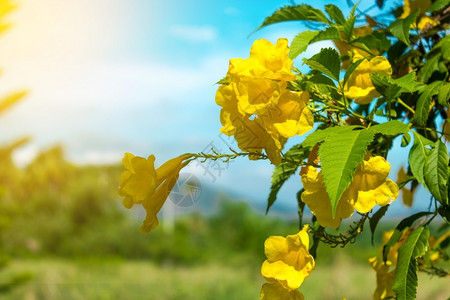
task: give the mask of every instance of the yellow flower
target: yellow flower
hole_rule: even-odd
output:
[[[374,258],[369,259],[369,263],[376,272],[376,278],[377,286],[375,291],[373,295],[373,300],[379,300],[391,297],[395,299],[395,294],[392,288],[392,284],[394,280],[395,274],[395,269],[389,270],[392,263],[388,261],[387,264],[380,260],[376,257],[372,257]]]
[[[325,227],[337,228],[340,224],[341,220],[349,217],[353,214],[355,209],[361,213],[367,213],[376,205],[384,206],[392,202],[397,198],[399,191],[397,184],[387,178],[390,170],[390,165],[385,159],[380,156],[372,157],[366,155],[365,159],[358,165],[353,176],[353,181],[340,198],[336,209],[335,218],[332,217],[330,200],[326,191],[322,173],[312,166],[303,167],[300,174],[304,190],[300,198],[308,207],[315,216],[320,224]]]
[[[157,213],[159,212],[178,179],[179,173],[182,167],[184,167],[183,161],[191,156],[187,154],[179,156],[168,161],[155,170],[154,165],[155,158],[152,154],[146,159],[141,157],[137,157],[130,153],[126,153],[123,162],[126,171],[122,174],[118,191],[119,195],[124,197],[123,203],[126,208],[130,208],[135,204],[142,204],[147,214],[140,231],[143,232],[148,232],[155,228],[158,224]]]
[[[416,27],[422,31],[428,26],[432,27],[436,26],[440,24],[440,22],[428,16],[424,15],[425,16],[421,17]],[[412,27],[415,28],[415,24],[412,24]]]
[[[284,289],[291,290],[297,290],[307,276],[308,277],[315,266],[314,258],[309,253],[309,237],[307,231],[307,226],[304,227],[301,231],[294,235],[289,235],[285,238],[280,236],[270,236],[265,242],[265,252],[267,259],[263,264],[261,268],[262,275],[271,283],[278,282]]]
[[[294,290],[289,290],[285,289],[282,285],[277,282],[272,282],[274,283],[265,283],[262,287],[260,295],[260,299],[263,300],[304,300],[304,297],[300,291],[296,289]]]
[[[382,75],[389,76],[392,74],[392,69],[388,60],[382,56],[377,56],[369,60],[364,60],[352,73],[349,77],[344,88],[345,96],[349,98],[354,99],[357,104],[368,104],[375,98],[381,96],[375,89],[370,78],[370,74],[379,73]],[[361,56],[355,55],[354,60],[355,61],[362,58]]]
[[[227,84],[221,85],[218,89],[216,95],[216,103],[221,106],[220,119],[223,126],[220,131],[229,136],[234,135],[240,149],[246,151],[260,153],[264,150],[273,164],[279,164],[281,160],[281,151],[287,139],[295,135],[300,135],[312,129],[314,120],[311,112],[306,104],[309,99],[309,92],[293,92],[286,89],[288,81],[296,78],[292,71],[292,61],[288,56],[289,50],[286,39],[279,39],[275,45],[266,40],[256,40],[251,49],[249,58],[245,59],[240,58],[231,59],[227,76]]]
[[[264,39],[256,40],[253,44],[250,51],[250,57],[246,59],[239,58],[230,60],[228,75],[243,77],[261,78],[284,81],[288,81],[295,80],[296,76],[291,70],[293,62],[288,56],[289,51],[288,44],[288,40],[284,38],[280,38],[275,45]]]

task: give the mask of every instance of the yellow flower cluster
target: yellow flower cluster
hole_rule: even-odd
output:
[[[278,165],[281,161],[280,153],[287,139],[295,135],[301,135],[312,129],[314,120],[311,112],[306,105],[309,98],[308,92],[295,92],[287,90],[287,82],[297,79],[295,75],[291,70],[293,61],[288,57],[288,39],[279,39],[275,45],[266,40],[262,39],[254,42],[250,52],[250,57],[246,59],[238,58],[230,60],[229,67],[226,79],[227,83],[220,86],[216,94],[216,103],[221,106],[220,119],[223,126],[220,131],[229,136],[234,135],[240,150],[260,153],[264,150],[272,163]]]
[[[373,85],[369,74],[380,73],[381,75],[390,76],[392,73],[392,69],[388,60],[382,56],[376,56],[371,59],[362,61],[349,77],[344,87],[344,92],[346,97],[353,99],[359,104],[368,104],[375,98],[380,96]],[[356,61],[363,58],[360,54],[355,54],[352,61]]]
[[[353,181],[343,194],[340,199],[337,206],[335,216],[332,218],[332,210],[329,197],[326,191],[322,173],[312,166],[307,166],[303,167],[300,173],[304,191],[301,196],[301,199],[316,217],[321,226],[326,227],[330,227],[336,229],[340,224],[341,220],[349,217],[353,214],[355,209],[361,213],[367,213],[376,205],[386,206],[397,198],[399,191],[397,184],[391,180],[387,178],[390,170],[390,164],[383,157],[379,156],[372,157],[367,154],[363,161],[358,165],[353,176]],[[318,159],[312,157],[313,161]]]
[[[141,204],[146,211],[147,215],[140,229],[141,232],[149,232],[158,225],[157,213],[159,212],[178,179],[180,170],[185,166],[184,161],[191,156],[186,154],[172,159],[168,161],[155,170],[154,163],[155,159],[154,155],[150,155],[147,159],[136,156],[130,153],[126,153],[122,161],[125,169],[121,176],[120,183],[118,190],[119,195],[123,197],[123,205],[129,209],[135,204]]]
[[[265,254],[267,259],[263,264],[261,268],[261,273],[269,283],[264,284],[261,291],[261,300],[273,300],[277,299],[294,300],[299,300],[304,299],[302,294],[298,290],[304,279],[308,277],[315,266],[314,258],[309,253],[309,243],[308,226],[306,225],[301,231],[294,235],[289,235],[285,238],[281,236],[271,236],[265,242]]]

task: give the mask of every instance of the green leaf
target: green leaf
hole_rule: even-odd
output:
[[[426,185],[427,189],[430,191],[434,198],[443,204],[447,203],[448,197],[447,183],[448,179],[448,168],[449,158],[446,145],[442,141],[438,140],[435,145],[435,146],[430,152],[428,156],[425,160],[424,169],[424,178]]]
[[[436,0],[427,10],[427,12],[432,12],[445,8],[446,6],[450,5],[450,0]]]
[[[324,30],[320,31],[319,31],[318,35],[311,40],[310,44],[320,41],[325,40],[337,40],[341,39],[338,29],[334,27],[329,27]]]
[[[439,90],[438,97],[438,101],[442,106],[449,107],[450,93],[450,83],[445,83],[445,85]]]
[[[372,247],[374,244],[374,235],[377,225],[381,219],[385,214],[389,206],[389,204],[384,206],[383,206],[371,217],[369,221],[370,225],[371,234],[371,239]]]
[[[409,154],[409,162],[410,168],[412,173],[419,183],[423,184],[425,187],[424,174],[424,167],[425,161],[430,151],[430,148],[426,146],[432,146],[435,144],[429,140],[417,133],[413,131],[414,137],[414,142]]]
[[[408,92],[412,93],[416,91],[418,86],[418,84],[416,81],[416,76],[415,72],[410,72],[412,73],[408,73],[408,74],[396,79],[390,79],[390,82],[399,86],[403,88],[403,92]]]
[[[292,41],[289,52],[289,58],[294,59],[300,54],[306,50],[311,40],[319,34],[319,32],[317,31],[312,31],[308,30],[298,34]]]
[[[349,41],[353,40],[352,39],[354,24],[356,20],[357,16],[354,14],[356,9],[357,5],[354,5],[350,13],[349,18],[348,18],[343,26],[343,31]]]
[[[401,147],[405,147],[408,146],[411,140],[411,135],[410,137],[409,133],[404,133],[406,134],[403,134],[401,145]]]
[[[378,73],[370,74],[370,77],[374,86],[378,92],[389,100],[397,99],[401,94],[406,92],[411,93],[417,90],[418,84],[415,79],[415,73],[413,72],[402,77],[397,79],[393,79],[387,76],[382,75]]]
[[[387,260],[387,256],[389,252],[391,247],[395,245],[400,239],[404,230],[409,227],[418,219],[425,216],[433,214],[432,212],[419,212],[404,219],[398,224],[394,231],[394,232],[389,240],[383,247],[383,261],[386,262]]]
[[[359,128],[363,128],[362,126],[358,126],[354,125],[356,126],[339,126],[331,127],[321,130],[317,130],[315,131],[306,138],[302,144],[304,148],[305,147],[311,148],[313,147],[318,143],[324,141],[329,137],[334,135],[345,134],[345,132],[354,130],[355,129]]]
[[[330,24],[330,22],[322,11],[318,9],[312,7],[306,4],[299,5],[291,6],[286,6],[281,8],[274,12],[271,16],[267,17],[264,21],[256,30],[269,25],[280,22],[291,21],[316,21],[321,23]]]
[[[365,58],[361,59],[360,59],[352,63],[348,68],[344,76],[343,82],[342,86],[343,85],[344,87],[349,77],[353,72],[365,59]]]
[[[392,23],[391,24],[388,29],[389,29],[392,34],[404,43],[409,46],[410,46],[409,37],[409,33],[411,24],[415,23],[416,18],[419,13],[419,9],[416,9],[414,12],[407,17],[403,19],[398,19]]]
[[[435,81],[424,88],[421,93],[418,100],[414,117],[414,121],[420,126],[426,126],[426,125],[433,96],[439,93],[440,88],[442,87],[443,83],[442,81]]]
[[[373,139],[374,132],[364,129],[362,130],[355,130],[329,136],[319,148],[319,155],[321,163],[322,172],[327,193],[329,195],[332,211],[332,216],[334,217],[339,200],[352,181],[356,168],[364,158],[366,148]]]
[[[418,282],[417,277],[417,262],[416,258],[424,255],[428,248],[428,239],[430,235],[428,227],[420,227],[415,230],[408,238],[403,245],[400,246],[398,253],[398,258],[395,277],[392,286],[393,291],[395,292],[398,300],[408,300],[416,298],[416,291]]]
[[[432,75],[434,71],[438,70],[438,64],[440,59],[442,55],[440,53],[430,58],[432,59],[428,59],[420,71],[419,76],[420,81],[425,82],[427,82]]]
[[[268,199],[268,204],[266,210],[266,215],[270,208],[276,200],[277,195],[279,191],[283,185],[297,170],[299,165],[289,162],[283,162],[274,168],[271,183],[271,190]],[[306,158],[309,152],[308,150],[302,147],[302,145],[296,145],[286,152],[285,156],[290,157],[291,159],[300,163],[304,159]]]
[[[397,98],[401,95],[402,88],[396,84],[390,83],[389,78],[385,76],[378,73],[373,73],[375,74],[370,74],[370,77],[373,84],[375,88],[378,92],[389,100],[392,100]]]
[[[323,48],[319,53],[313,56],[309,59],[304,59],[304,63],[306,63],[311,69],[320,71],[324,74],[329,76],[339,82],[340,65],[340,61],[338,52],[332,48]]]
[[[345,22],[346,21],[344,16],[342,12],[337,6],[332,4],[327,4],[329,5],[325,5],[325,9],[329,16],[331,20],[335,21],[337,25],[343,25]]]
[[[391,121],[380,124],[375,125],[369,128],[369,131],[373,131],[375,133],[380,133],[386,136],[396,136],[402,134],[408,134],[409,128],[409,126],[398,120],[395,120]]]

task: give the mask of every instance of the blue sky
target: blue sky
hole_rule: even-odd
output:
[[[234,142],[219,134],[219,108],[213,100],[217,87],[214,83],[226,74],[229,58],[248,57],[253,40],[265,38],[273,42],[280,37],[291,39],[306,27],[297,21],[267,27],[249,36],[267,16],[290,1],[209,1],[95,0],[62,1],[58,0],[29,1],[21,0],[17,10],[10,16],[13,26],[0,40],[1,93],[21,88],[29,88],[30,94],[27,99],[1,118],[2,142],[26,135],[32,136],[32,142],[16,153],[16,159],[23,163],[30,160],[39,150],[62,143],[70,160],[79,163],[107,163],[119,161],[125,151],[144,156],[154,153],[159,164],[181,153],[204,151],[212,144],[220,150],[226,150],[229,145],[236,147]],[[191,165],[187,171],[195,174],[205,183],[232,190],[256,201],[266,201],[273,167],[267,162],[251,162],[241,159],[217,171],[212,165],[208,172],[198,165]],[[296,176],[282,192],[282,199],[295,209],[293,197],[298,189],[300,180]],[[308,58],[322,47],[332,46],[331,43],[317,43],[302,55]],[[334,1],[346,14],[350,10],[344,1]],[[331,1],[314,1],[313,6],[320,8]],[[298,137],[292,139],[286,147],[302,140]],[[362,1],[361,7],[368,7],[373,1]],[[396,157],[405,157],[405,152],[397,151]],[[403,161],[396,158],[397,166]]]

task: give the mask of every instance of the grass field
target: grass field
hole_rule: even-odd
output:
[[[35,274],[33,280],[17,288],[1,298],[8,300],[23,299],[27,300],[42,299],[54,300],[65,299],[128,299],[183,300],[214,299],[259,299],[259,290],[264,280],[259,274],[258,268],[242,265],[237,267],[226,262],[192,266],[160,265],[143,261],[85,260],[69,260],[42,259],[38,260],[16,260],[8,272],[29,271]],[[372,299],[372,293],[375,287],[375,274],[368,265],[352,262],[349,256],[339,255],[328,265],[318,265],[309,278],[305,280],[301,290],[307,299],[356,299]],[[448,279],[431,278],[427,275],[420,274],[418,299],[446,300],[450,295],[450,283]]]

